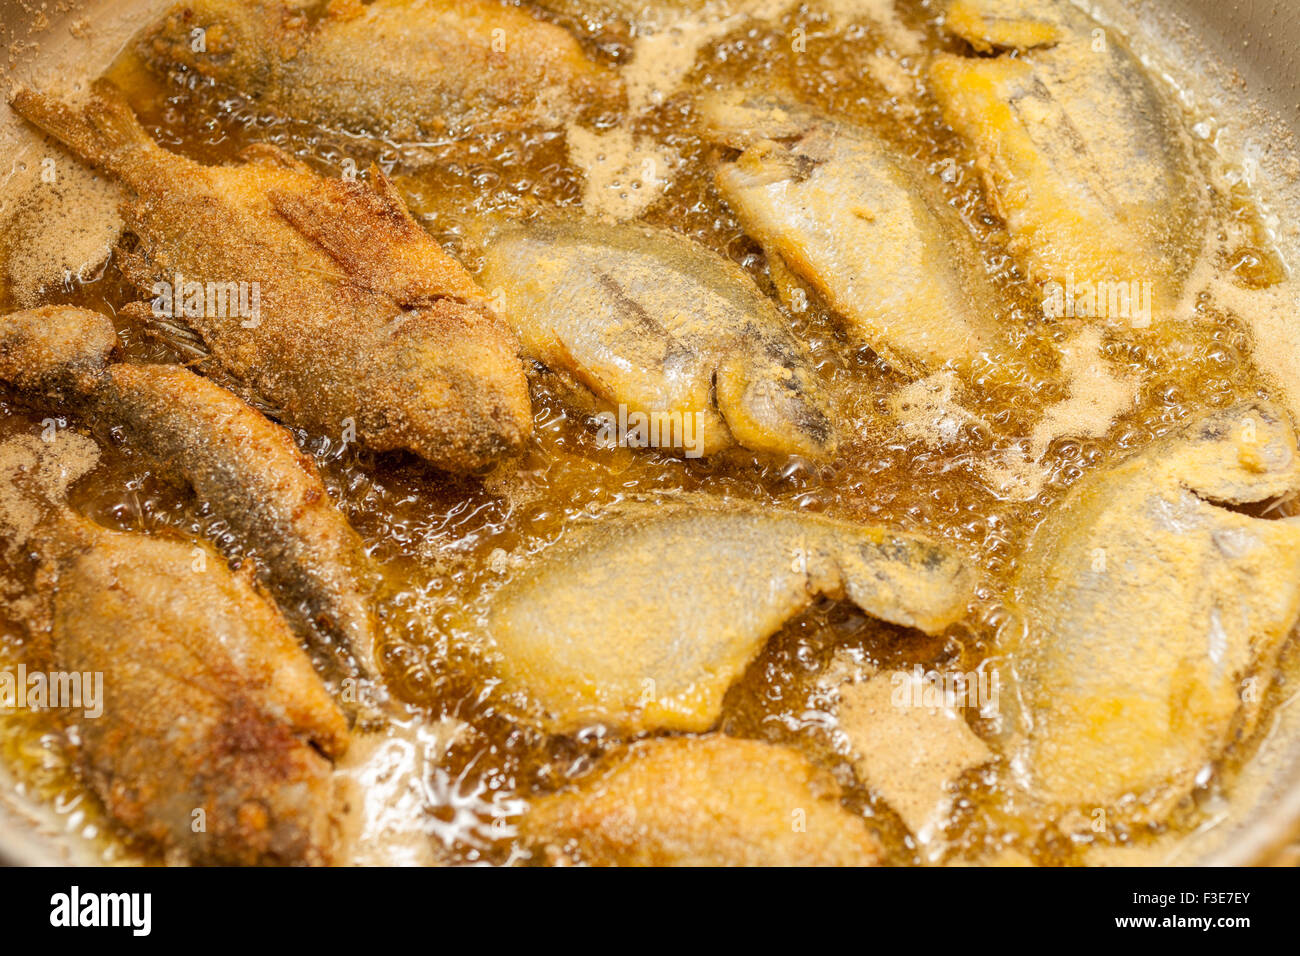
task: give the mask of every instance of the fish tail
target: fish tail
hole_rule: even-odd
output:
[[[90,101],[81,110],[24,86],[11,95],[10,104],[15,111],[34,125],[66,146],[81,159],[123,178],[141,154],[157,148],[117,88],[105,80],[94,84]]]

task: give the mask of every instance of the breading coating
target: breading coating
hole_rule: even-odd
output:
[[[307,639],[316,639],[318,628],[338,645],[333,650],[363,676],[378,677],[369,563],[359,538],[330,499],[313,460],[300,451],[289,433],[219,386],[179,366],[107,364],[117,340],[112,323],[102,314],[70,307],[47,307],[0,317],[0,380],[15,385],[31,399],[51,398],[113,426],[159,464],[166,477],[184,479],[240,539],[245,550],[256,553],[266,570],[265,582],[285,614]]]
[[[334,842],[332,760],[347,750],[347,724],[276,610],[243,577],[230,574],[220,556],[200,543],[108,531],[67,512],[38,534],[33,546],[40,558],[39,586],[50,599],[49,660],[53,669],[103,675],[103,714],[88,716],[74,710],[62,715],[77,742],[81,769],[110,814],[136,836],[159,847],[169,859],[218,864],[325,864],[331,862]]]
[[[1025,712],[1018,721],[1027,735],[1021,760],[1033,792],[1058,804],[1110,807],[1128,795],[1139,798],[1133,811],[1152,818],[1190,790],[1199,771],[1221,755],[1233,732],[1248,733],[1257,716],[1278,650],[1300,616],[1300,519],[1254,517],[1240,507],[1295,493],[1300,487],[1300,457],[1293,428],[1280,408],[1252,402],[1208,415],[1123,462],[1079,481],[1036,531],[1022,557],[1013,597],[1026,622],[1005,647],[1018,673]]]
[[[553,862],[575,861],[597,865],[642,866],[869,866],[881,863],[882,848],[864,822],[841,806],[836,782],[795,751],[763,742],[713,735],[696,738],[656,739],[632,745],[571,790],[536,799],[520,825],[523,832]]]
[[[377,170],[371,183],[323,179],[272,147],[261,147],[241,166],[203,166],[161,149],[150,140],[114,88],[102,82],[80,112],[25,88],[11,100],[16,111],[128,187],[127,229],[140,240],[140,250],[118,258],[136,288],[153,297],[152,306],[194,327],[229,373],[278,406],[287,422],[341,440],[354,440],[378,451],[405,449],[450,472],[480,471],[519,448],[531,429],[530,401],[515,338],[470,278],[412,218],[398,195]]]
[[[614,72],[589,60],[570,34],[516,6],[492,0],[333,0],[322,14],[319,3],[295,3],[282,0],[191,0],[176,6],[142,38],[138,48],[146,61],[163,70],[182,64],[257,99],[259,103],[301,120],[376,137],[405,141],[426,140],[482,125],[559,124],[589,105],[613,107],[621,100],[621,89]],[[201,31],[203,50],[195,50],[195,31]]]
[[[608,226],[588,219],[546,223],[503,232],[489,247],[481,280],[513,324],[526,354],[585,387],[604,406],[665,421],[691,439],[675,445],[689,454],[708,454],[736,443],[759,452],[825,458],[835,449],[835,435],[807,352],[786,330],[781,314],[736,264],[667,231],[638,226]]]
[[[846,598],[876,618],[935,634],[964,614],[974,589],[974,569],[953,548],[925,537],[798,514],[766,511],[734,503],[697,501],[688,504],[636,505],[606,515],[601,522],[570,534],[504,587],[495,598],[486,624],[508,687],[526,691],[542,708],[545,728],[561,734],[600,722],[627,734],[656,729],[703,731],[717,723],[726,691],[776,630],[820,595]]]

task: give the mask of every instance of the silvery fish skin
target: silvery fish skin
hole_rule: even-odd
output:
[[[884,850],[863,820],[843,807],[835,780],[793,750],[760,741],[710,735],[642,741],[613,756],[573,789],[535,799],[520,824],[523,835],[552,863],[575,862],[570,855],[575,849],[578,860],[589,865],[654,866],[867,866],[881,864]],[[791,825],[801,810],[802,828]]]
[[[495,595],[485,624],[508,689],[524,691],[539,707],[544,728],[562,734],[599,722],[626,734],[659,729],[703,732],[716,723],[726,691],[775,630],[821,595],[843,597],[882,620],[934,634],[962,616],[971,600],[975,571],[955,550],[922,536],[704,499],[679,504],[635,505],[609,514],[594,525],[571,532]]]
[[[1248,734],[1258,715],[1270,671],[1280,646],[1300,616],[1300,517],[1269,520],[1233,508],[1285,496],[1300,489],[1300,459],[1292,426],[1280,408],[1252,402],[1208,415],[1124,462],[1079,481],[1034,534],[1022,556],[1013,594],[1025,626],[1007,642],[1024,697],[1026,742],[1020,758],[1032,792],[1053,803],[1107,808],[1132,795],[1138,802],[1129,811],[1151,817],[1189,791],[1198,772],[1220,756],[1231,739]]]
[[[836,440],[816,376],[806,352],[787,330],[781,314],[737,265],[688,240],[654,228],[565,220],[505,232],[490,244],[479,280],[514,326],[525,355],[578,382],[603,405],[686,422],[697,446],[686,454],[705,454],[737,444],[758,452],[824,458],[834,452]]]
[[[972,238],[954,212],[936,196],[926,176],[895,157],[869,133],[816,117],[794,105],[723,97],[702,104],[702,113],[719,137],[745,149],[734,162],[722,163],[717,172],[718,188],[747,231],[764,246],[779,283],[784,269],[810,284],[841,318],[852,341],[869,347],[906,376],[919,377],[945,366],[967,367],[998,338],[997,307]]]
[[[492,0],[335,0],[330,4],[259,0],[191,0],[174,6],[144,37],[137,47],[145,61],[164,71],[181,64],[256,98],[258,102],[301,120],[348,131],[404,141],[420,141],[483,125],[557,125],[589,105],[617,106],[622,93],[615,73],[590,61],[570,34],[521,8]],[[203,41],[196,50],[196,30]]]
[[[369,564],[361,541],[330,498],[313,461],[299,450],[291,435],[221,387],[180,366],[111,364],[109,358],[118,341],[111,320],[97,312],[55,305],[0,317],[0,380],[16,386],[28,400],[53,402],[100,418],[163,466],[168,475],[183,479],[267,569],[264,581],[284,612],[306,639],[317,640],[317,628],[332,639],[344,669],[371,678],[378,676]]]
[[[967,140],[980,161],[991,200],[1010,230],[1013,251],[1037,282],[1057,284],[1147,282],[1155,309],[1164,312],[1175,302],[1205,240],[1207,201],[1198,164],[1174,104],[1158,89],[1122,39],[1065,4],[990,3],[986,0],[960,0],[947,26],[981,49],[1013,47],[1018,55],[976,58],[941,54],[931,65],[931,82],[947,123]],[[1129,314],[1111,318],[1151,320]]]
[[[335,853],[333,761],[348,748],[347,724],[276,609],[258,594],[246,576],[232,575],[219,555],[197,542],[109,531],[68,512],[53,519],[32,541],[39,557],[38,594],[49,595],[48,630],[37,637],[53,670],[103,674],[102,713],[91,718],[72,708],[59,716],[75,733],[79,766],[109,813],[136,836],[158,848],[169,860],[201,864],[325,865]]]
[[[113,86],[99,82],[84,109],[77,110],[28,89],[17,90],[12,101],[16,111],[127,186],[126,219],[141,248],[118,253],[117,261],[134,286],[201,336],[216,362],[243,385],[275,404],[289,424],[380,450],[408,450],[446,471],[479,472],[521,448],[532,427],[531,408],[517,341],[466,272],[416,222],[389,183],[375,170],[372,183],[324,179],[271,146],[255,148],[242,165],[204,166],[157,147]],[[215,295],[218,287],[237,288],[252,309],[238,310]]]

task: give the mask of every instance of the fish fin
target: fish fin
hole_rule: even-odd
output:
[[[81,159],[125,178],[129,156],[139,151],[157,148],[117,88],[108,81],[100,80],[93,85],[91,99],[80,111],[51,97],[26,87],[15,90],[10,99],[11,107],[32,124],[62,143]]]
[[[310,191],[271,190],[267,196],[276,212],[338,264],[351,281],[375,293],[389,296],[403,306],[414,306],[444,297],[483,304],[487,297],[461,265],[444,251],[411,216],[399,194],[379,169],[371,167],[372,183],[326,180]]]
[[[253,143],[240,151],[239,158],[243,163],[271,169],[283,169],[311,175],[312,170],[302,161],[271,143]]]

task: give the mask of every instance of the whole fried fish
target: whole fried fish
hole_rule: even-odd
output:
[[[844,597],[881,620],[935,634],[962,616],[971,600],[975,571],[955,550],[925,537],[798,514],[766,511],[743,505],[703,499],[686,503],[630,506],[567,536],[496,594],[486,624],[507,689],[524,691],[542,709],[541,724],[554,733],[567,733],[598,722],[629,734],[655,729],[703,731],[716,723],[726,691],[775,631],[819,596]]]
[[[688,435],[678,445],[689,455],[706,454],[736,443],[757,451],[822,458],[834,450],[835,439],[809,357],[784,327],[780,313],[736,264],[667,231],[638,226],[609,226],[590,221],[559,221],[507,231],[490,244],[480,280],[515,327],[525,354],[584,386],[606,407],[623,406],[624,413],[668,422]]]
[[[590,61],[570,34],[519,7],[494,0],[335,0],[330,4],[264,0],[190,0],[173,7],[138,43],[144,61],[164,70],[181,64],[234,88],[287,115],[324,126],[400,141],[424,140],[480,125],[557,124],[588,106],[615,106],[622,94],[615,73]]]
[[[902,373],[916,378],[949,364],[965,368],[997,338],[997,308],[972,237],[953,211],[936,195],[929,181],[866,132],[827,120],[801,108],[765,98],[720,94],[708,97],[700,108],[711,133],[745,151],[716,171],[719,190],[748,233],[762,243],[779,286],[786,271],[808,283],[843,319],[851,340],[868,346]]]
[[[836,781],[793,750],[759,741],[712,735],[702,737],[661,739],[639,742],[614,757],[571,790],[534,799],[520,826],[524,836],[544,853],[549,862],[575,862],[607,866],[868,866],[880,864],[884,851],[864,822],[841,805]]]
[[[48,630],[37,639],[46,642],[50,668],[103,677],[102,714],[68,710],[60,715],[77,747],[80,768],[112,817],[139,839],[160,849],[170,861],[203,864],[327,864],[334,854],[332,761],[348,748],[347,724],[276,610],[257,593],[245,577],[232,575],[218,555],[197,542],[112,532],[65,511],[32,540],[41,562],[37,593],[50,596]]]
[[[265,581],[285,614],[308,639],[314,638],[318,628],[339,645],[334,650],[365,677],[378,677],[370,580],[371,570],[360,539],[331,500],[311,459],[299,451],[291,435],[223,388],[179,366],[108,364],[117,339],[112,323],[102,314],[70,307],[45,307],[0,317],[0,380],[18,387],[29,400],[46,400],[102,420],[160,463],[163,474],[185,480],[266,567]]]
[[[1207,207],[1203,178],[1174,104],[1164,97],[1120,36],[1103,28],[1066,2],[1028,4],[1022,0],[957,0],[945,24],[980,50],[1013,49],[1017,54],[975,58],[941,54],[931,66],[931,82],[947,123],[969,142],[981,164],[990,197],[1011,232],[1012,249],[1038,283],[1052,283],[1062,301],[1044,300],[1058,314],[1099,316],[1143,327],[1175,302],[1204,242]]]
[[[1251,732],[1279,648],[1300,616],[1300,517],[1271,520],[1249,514],[1250,505],[1295,493],[1300,487],[1300,457],[1293,428],[1280,408],[1249,402],[1208,415],[1127,460],[1079,481],[1036,531],[1021,558],[1013,597],[1026,623],[1007,648],[1021,681],[1027,744],[1021,759],[1032,791],[1052,803],[1106,808],[1132,796],[1134,814],[1153,818],[1191,789],[1199,772],[1220,757],[1232,738]]]
[[[206,167],[163,150],[151,141],[113,87],[99,83],[87,106],[80,112],[27,89],[16,92],[11,103],[20,114],[120,180],[131,194],[126,211],[128,229],[139,239],[140,249],[118,255],[123,270],[138,288],[155,297],[151,306],[194,327],[225,370],[280,408],[286,422],[382,451],[405,449],[448,471],[479,471],[519,447],[531,430],[530,402],[516,341],[469,276],[416,223],[392,188],[376,171],[372,184],[323,179],[271,147],[260,147],[243,166]]]

